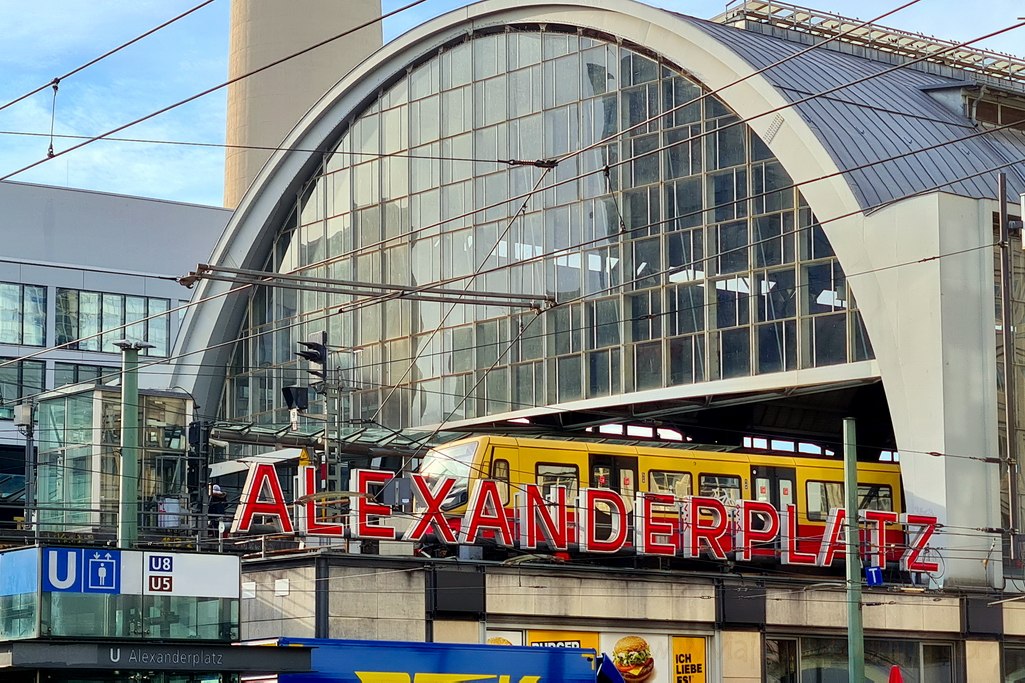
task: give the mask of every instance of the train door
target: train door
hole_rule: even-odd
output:
[[[591,453],[589,461],[589,487],[610,489],[618,493],[623,497],[627,511],[628,537],[632,537],[633,519],[633,501],[637,488],[637,458],[632,456],[615,456]],[[597,527],[601,536],[606,537],[611,534],[611,517],[608,510],[603,510],[601,505],[595,510]]]
[[[787,505],[796,504],[796,497],[794,489],[796,480],[796,468],[763,466],[752,466],[751,479],[753,488],[752,497],[756,500],[769,503],[778,510],[782,510]]]

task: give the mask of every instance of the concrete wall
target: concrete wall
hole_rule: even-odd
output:
[[[922,594],[904,595],[892,593],[867,593],[863,594],[863,625],[866,630],[945,633],[955,637],[961,630],[961,608],[959,598],[950,596],[927,596]],[[847,599],[844,591],[835,589],[808,589],[798,591],[774,588],[766,591],[766,625],[797,628],[806,627],[847,629]]]
[[[4,236],[2,257],[21,261],[96,267],[126,272],[168,275],[183,275],[208,259],[232,213],[222,208],[81,190],[3,181],[0,185],[0,234]],[[182,299],[188,299],[189,291],[179,287]],[[103,291],[122,292],[116,288]]]
[[[521,573],[510,574],[489,572],[486,576],[487,605],[489,614],[512,615],[549,619],[564,617],[605,619],[612,615],[621,620],[634,620],[680,622],[713,622],[715,618],[715,595],[713,582],[699,580],[686,582],[652,579],[641,580],[612,577],[565,577],[548,573],[541,575]]]
[[[1000,643],[991,641],[979,641],[967,640],[965,644],[966,674],[966,683],[993,683],[1001,680],[1001,664],[1002,660],[1000,647]]]
[[[229,86],[228,97],[225,172],[225,207],[235,207],[271,154],[271,150],[234,148],[230,145],[270,147],[278,146],[306,111],[355,65],[382,45],[381,23],[377,23]],[[379,0],[232,0],[229,57],[229,78],[235,78],[370,21],[382,14]]]
[[[756,631],[724,631],[720,636],[722,661],[721,666],[723,683],[762,683],[762,651],[761,634]]]
[[[996,585],[999,580],[999,538],[974,529],[1000,527],[999,498],[1000,466],[970,456],[995,456],[998,452],[993,293],[992,207],[986,202],[945,194],[935,194],[909,199],[860,219],[844,219],[824,227],[840,259],[857,300],[874,347],[899,448],[907,512],[937,516],[941,523],[959,529],[956,536],[938,533],[931,544],[942,567],[933,580],[940,585]],[[964,503],[969,492],[976,492],[971,504]],[[990,553],[995,540],[998,552]]]
[[[424,573],[420,567],[414,566],[408,569],[375,569],[358,566],[354,567],[331,567],[328,581],[330,588],[328,605],[330,637],[337,638],[409,641],[423,641],[426,636],[425,586]]]
[[[315,594],[315,566],[311,563],[304,566],[264,570],[248,568],[243,568],[242,581],[243,596],[240,608],[242,640],[284,636],[310,638],[315,636],[314,608]]]

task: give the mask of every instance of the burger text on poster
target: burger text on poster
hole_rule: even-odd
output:
[[[828,515],[817,551],[800,548],[796,506],[789,504],[778,510],[763,501],[743,500],[729,506],[716,498],[639,492],[628,503],[633,510],[631,536],[627,499],[612,489],[581,488],[575,501],[569,501],[566,487],[550,487],[547,498],[540,486],[526,483],[516,495],[513,513],[503,508],[500,481],[474,480],[464,514],[453,526],[441,506],[456,483],[456,478],[440,478],[431,483],[419,474],[408,475],[418,506],[412,523],[401,533],[388,523],[393,508],[375,501],[373,491],[391,482],[396,475],[382,470],[353,470],[349,489],[356,494],[351,500],[347,523],[325,522],[318,517],[316,500],[306,494],[315,492],[315,467],[299,467],[297,498],[306,500],[294,505],[294,516],[285,500],[275,466],[257,462],[250,469],[232,525],[232,533],[248,533],[257,517],[276,525],[280,532],[349,537],[354,539],[422,541],[429,533],[444,543],[474,545],[484,538],[500,546],[536,549],[542,542],[555,551],[569,550],[571,545],[583,553],[615,553],[629,547],[639,554],[696,558],[703,555],[718,559],[752,560],[759,547],[770,548],[778,544],[782,564],[828,566],[844,553],[845,509],[833,508]],[[869,565],[885,566],[886,553],[883,536],[886,525],[903,524],[908,534],[907,547],[899,561],[903,571],[936,572],[939,565],[924,559],[925,550],[937,527],[937,517],[878,510],[862,510],[859,515],[869,541],[863,552]]]

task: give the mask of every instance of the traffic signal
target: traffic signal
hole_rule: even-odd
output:
[[[298,342],[300,346],[306,347],[306,350],[301,350],[296,352],[297,355],[307,360],[309,365],[307,369],[310,374],[320,378],[322,381],[326,380],[326,369],[328,352],[325,344],[318,342]]]
[[[309,406],[308,387],[290,386],[286,386],[281,389],[286,406],[290,409],[295,409],[301,412],[305,412]]]

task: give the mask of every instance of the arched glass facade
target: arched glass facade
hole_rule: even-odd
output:
[[[706,381],[850,362],[871,357],[870,347],[839,264],[809,208],[767,146],[714,96],[667,112],[702,95],[702,87],[671,63],[614,42],[572,33],[525,28],[467,38],[412,67],[353,118],[295,202],[295,211],[278,232],[266,270],[312,277],[419,286],[445,282],[451,288],[551,295],[560,303],[542,314],[506,307],[403,300],[354,301],[351,296],[268,287],[255,290],[226,384],[226,416],[268,424],[287,424],[279,387],[306,381],[294,358],[297,342],[326,329],[335,364],[351,368],[351,413],[397,429]],[[495,162],[558,158],[611,136],[613,140],[561,161],[525,201],[545,169]]]

